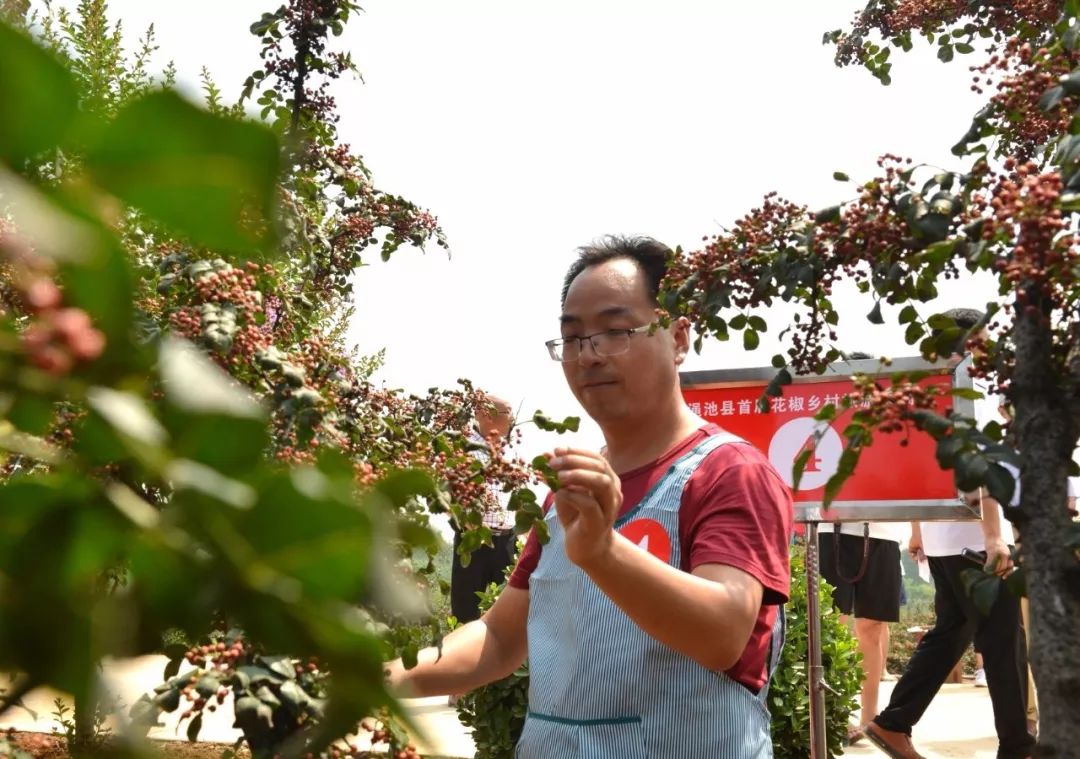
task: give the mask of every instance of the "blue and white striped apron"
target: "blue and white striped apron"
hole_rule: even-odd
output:
[[[660,759],[676,756],[700,756],[712,759],[760,759],[773,757],[766,700],[767,686],[757,695],[724,674],[714,672],[655,640],[636,625],[565,555],[564,534],[553,507],[546,518],[551,537],[530,580],[528,635],[530,673],[529,712],[515,755],[518,759]],[[733,435],[723,433],[711,436],[677,461],[635,508],[617,520],[616,530],[645,536],[638,544],[657,539],[670,545],[668,564],[680,569],[679,514],[684,485],[706,456],[720,445],[746,443]],[[770,677],[783,646],[784,622],[781,608],[774,626],[769,665]]]

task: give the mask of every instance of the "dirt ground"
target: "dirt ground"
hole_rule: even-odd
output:
[[[17,751],[22,751],[37,759],[70,759],[65,740],[62,736],[42,733],[15,731],[7,731],[8,743]],[[151,749],[151,756],[155,755],[165,759],[219,759],[224,751],[232,749],[232,745],[222,743],[152,740],[147,742]],[[241,748],[236,753],[237,759],[250,759],[250,754],[246,748]],[[9,759],[9,755],[0,751],[0,759]],[[107,747],[102,754],[108,754]]]

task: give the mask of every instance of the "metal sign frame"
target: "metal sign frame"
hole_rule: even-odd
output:
[[[834,501],[827,510],[820,501],[798,502],[794,505],[796,522],[858,522],[961,521],[978,520],[979,511],[967,505],[958,493],[955,498],[928,500],[883,500],[879,501],[857,500]],[[833,363],[822,375],[795,375],[792,384],[800,385],[843,380],[857,373],[884,378],[899,373],[925,372],[938,375],[951,375],[953,388],[974,388],[968,369],[972,360],[967,356],[962,362],[948,361],[928,362],[921,358],[896,358],[887,366],[877,359],[863,359]],[[721,387],[759,386],[768,383],[778,371],[771,367],[680,372],[682,388],[699,390]],[[974,417],[974,401],[954,396],[951,407],[961,414]],[[931,460],[927,465],[936,466]]]

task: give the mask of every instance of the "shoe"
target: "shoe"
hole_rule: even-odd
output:
[[[975,687],[980,687],[984,688],[987,687],[987,681],[985,671],[983,668],[978,668],[975,673],[974,683]]]
[[[849,725],[848,728],[844,745],[849,746],[855,745],[865,737],[863,729],[856,725]]]
[[[904,733],[887,730],[872,722],[863,726],[862,730],[866,738],[876,747],[892,759],[927,759],[922,755],[916,752],[909,736]]]

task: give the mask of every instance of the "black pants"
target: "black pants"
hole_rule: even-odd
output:
[[[505,569],[513,563],[516,545],[515,534],[511,531],[492,533],[493,547],[481,546],[472,553],[468,567],[462,566],[458,550],[460,539],[459,533],[455,532],[454,547],[451,580],[451,611],[461,624],[480,618],[478,593],[485,590],[490,583],[501,584],[504,580]]]
[[[914,652],[906,670],[894,690],[888,706],[874,720],[880,727],[909,735],[968,646],[974,641],[982,654],[999,742],[998,755],[999,759],[1020,759],[1030,755],[1035,740],[1027,733],[1026,714],[1026,655],[1024,639],[1021,631],[1019,599],[1003,586],[988,616],[983,617],[963,588],[962,571],[976,566],[961,556],[929,557],[929,564],[935,585],[936,626],[925,634]]]

